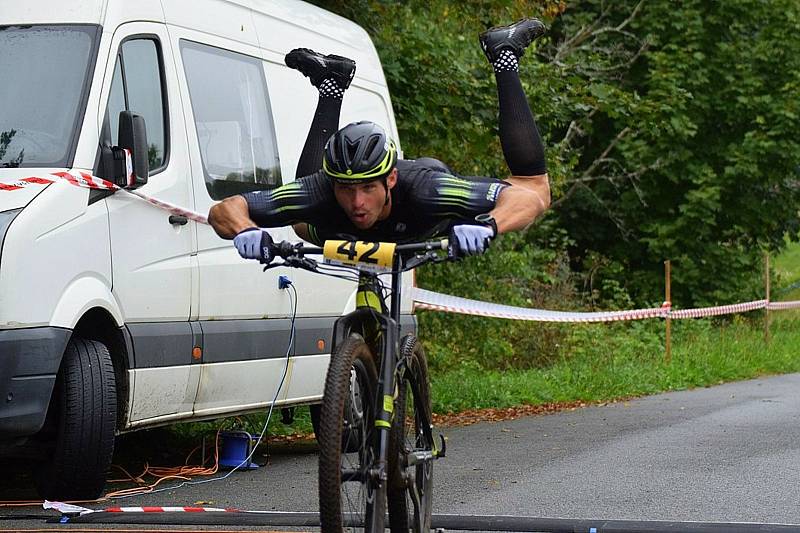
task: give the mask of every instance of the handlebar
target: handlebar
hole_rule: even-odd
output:
[[[339,251],[351,252],[345,266],[358,270],[372,268],[377,261],[370,256],[383,247],[392,247],[389,264],[401,271],[409,270],[428,262],[439,262],[451,259],[448,255],[442,255],[436,252],[448,251],[448,238],[404,244],[339,241],[326,241],[325,247],[307,246],[301,242],[280,241],[271,245],[272,256],[284,259],[284,263],[268,264],[265,269],[281,266],[295,267],[313,271],[317,271],[317,261],[305,256],[310,255],[323,255],[329,260],[332,247],[338,244],[335,249]],[[361,248],[362,252],[358,253],[356,249],[357,243]]]
[[[296,256],[301,257],[308,255],[320,255],[324,253],[324,247],[305,246],[302,242],[294,243],[290,241],[281,241],[272,244],[272,251],[275,256],[285,259]],[[447,250],[448,244],[448,239],[439,239],[415,243],[403,244],[397,244],[395,247],[395,254],[402,253],[441,250]]]
[[[294,243],[286,240],[271,244],[271,250],[274,256],[286,259],[293,257],[303,257],[306,255],[318,255],[323,253],[323,249],[319,247],[306,246],[302,243]]]

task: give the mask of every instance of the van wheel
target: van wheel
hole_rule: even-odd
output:
[[[49,409],[54,410],[55,436],[52,449],[36,473],[35,478],[37,489],[41,497],[49,499],[70,500],[95,499],[102,493],[105,483],[106,472],[110,465],[113,454],[116,422],[116,389],[113,364],[107,347],[98,341],[81,339],[73,336],[66,349],[57,377]]]

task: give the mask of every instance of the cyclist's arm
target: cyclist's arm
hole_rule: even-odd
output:
[[[209,213],[209,222],[221,237],[231,239],[239,232],[250,227],[279,227],[313,220],[324,214],[326,207],[333,200],[332,191],[324,186],[328,183],[314,174],[274,189],[252,192],[228,198],[213,206]]]
[[[497,225],[498,233],[508,232],[525,229],[541,214],[550,206],[550,195],[549,180],[547,174],[535,176],[512,176],[504,180],[513,186],[503,188],[498,197],[494,209],[490,212],[493,216]]]
[[[420,207],[419,212],[427,214],[435,218],[445,218],[453,220],[456,224],[472,222],[477,214],[490,213],[495,219],[499,233],[519,230],[526,227],[549,206],[550,198],[547,174],[536,176],[513,176],[505,180],[477,176],[471,177],[462,177],[441,173],[426,175],[414,188],[415,201]]]
[[[218,235],[225,239],[233,239],[237,234],[243,230],[257,225],[249,216],[248,206],[244,197],[240,195],[236,195],[228,198],[212,206],[209,212],[208,219],[209,223]]]

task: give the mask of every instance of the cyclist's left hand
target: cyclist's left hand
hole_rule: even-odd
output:
[[[493,227],[484,225],[477,225],[463,224],[452,227],[449,238],[449,248],[448,252],[451,257],[460,258],[471,255],[476,255],[484,253],[489,246],[490,241],[496,236]]]

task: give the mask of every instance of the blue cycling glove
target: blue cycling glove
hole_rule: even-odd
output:
[[[448,252],[451,257],[460,258],[471,255],[476,255],[484,253],[489,246],[490,241],[496,236],[496,231],[493,226],[465,224],[455,226],[450,230]]]
[[[235,237],[233,241],[236,248],[241,256],[246,259],[257,259],[263,263],[270,263],[273,257],[272,248],[273,241],[269,233],[257,227],[252,227],[241,231]]]

